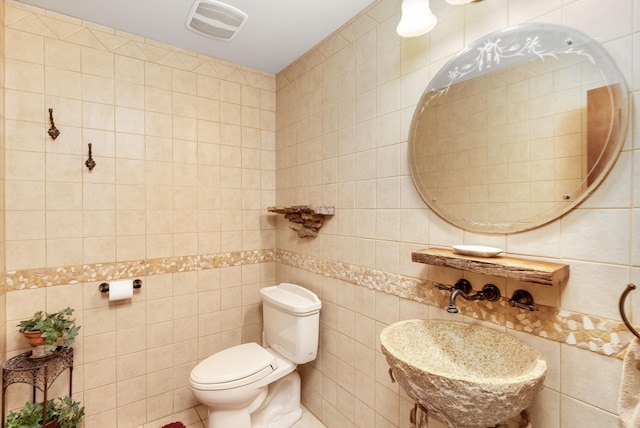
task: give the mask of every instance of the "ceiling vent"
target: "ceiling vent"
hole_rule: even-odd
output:
[[[248,15],[240,10],[224,3],[213,0],[196,0],[187,18],[186,25],[188,29],[202,35],[220,40],[229,41],[234,37],[247,20]]]

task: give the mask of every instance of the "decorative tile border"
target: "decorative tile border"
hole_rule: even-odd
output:
[[[70,284],[82,282],[107,281],[116,279],[184,272],[270,262],[275,261],[275,250],[267,249],[202,255],[159,258],[143,260],[70,266],[50,268],[30,269],[6,272],[1,279],[5,291],[19,290]]]
[[[633,337],[622,322],[569,311],[559,308],[540,306],[540,310],[535,312],[526,312],[509,307],[505,297],[497,302],[483,302],[477,301],[470,304],[465,301],[460,301],[459,308],[464,316],[496,324],[513,330],[527,333],[610,357],[623,358],[627,346]],[[429,305],[444,308],[448,305],[448,294],[436,289],[434,282],[380,271],[372,269],[295,253],[283,250],[276,250],[275,258],[277,262],[347,282]]]
[[[82,282],[83,278],[83,266],[79,265],[69,266],[50,268],[43,268],[12,271],[5,273],[5,282],[7,291],[21,289],[36,288],[52,286],[64,284],[72,284]]]
[[[270,262],[276,262],[371,289],[395,295],[402,298],[437,307],[444,308],[448,303],[447,293],[435,289],[435,282],[385,272],[373,269],[283,250],[265,249],[259,250],[161,258],[143,260],[12,271],[0,274],[0,295],[10,291],[70,284],[84,282],[105,281],[138,276],[146,276],[211,269]],[[459,302],[459,308],[463,315],[600,354],[616,358],[623,358],[627,346],[633,337],[622,322],[569,311],[559,308],[540,306],[540,310],[535,312],[525,312],[509,307],[506,297],[497,302]]]

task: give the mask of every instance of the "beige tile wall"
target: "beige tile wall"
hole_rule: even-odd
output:
[[[4,119],[4,87],[5,75],[4,71],[5,57],[5,49],[4,36],[0,41],[0,165],[4,165],[5,132]],[[6,288],[4,284],[5,263],[5,230],[2,226],[0,233],[0,308],[5,308],[5,296]],[[5,204],[4,200],[5,178],[4,168],[1,168],[0,175],[0,224],[4,224],[4,220]],[[0,355],[4,355],[5,349],[5,335],[1,332],[5,332],[5,316],[0,316]],[[4,0],[0,0],[0,27],[4,29],[5,15],[5,4]]]
[[[507,293],[522,287],[530,289],[539,303],[608,319],[618,319],[616,301],[627,281],[639,281],[640,244],[630,231],[640,228],[640,186],[637,144],[630,140],[604,187],[572,215],[538,230],[510,236],[482,236],[455,229],[427,211],[412,188],[405,161],[407,128],[417,99],[430,76],[456,51],[487,32],[520,22],[537,20],[568,24],[604,42],[623,69],[633,90],[638,86],[635,31],[640,11],[633,0],[623,0],[606,6],[596,0],[561,1],[497,0],[454,8],[439,0],[430,2],[441,23],[426,37],[401,41],[393,32],[399,16],[399,0],[382,0],[277,76],[277,139],[274,78],[270,76],[10,2],[6,6],[6,121],[6,150],[7,272],[21,284],[55,277],[54,286],[1,292],[8,356],[25,349],[13,325],[37,309],[73,305],[84,328],[77,345],[74,392],[87,406],[87,427],[136,426],[194,405],[185,385],[188,368],[208,353],[259,335],[258,287],[278,279],[306,285],[322,297],[321,353],[317,361],[303,367],[305,404],[330,427],[406,426],[410,402],[389,380],[377,338],[382,327],[401,318],[450,316],[440,309],[281,263],[256,263],[248,256],[236,266],[215,267],[205,262],[221,252],[274,248],[420,278],[452,283],[463,274],[445,269],[430,269],[410,263],[410,251],[428,244],[479,243],[504,247],[510,252],[566,261],[571,264],[571,282],[560,290],[492,279]],[[545,388],[532,407],[537,427],[615,427],[620,361],[572,346],[509,330],[545,354],[550,368]],[[277,204],[321,203],[338,207],[338,214],[324,226],[318,240],[299,240],[279,218],[277,240],[272,231],[272,217],[261,216],[263,207],[274,204],[277,183]],[[132,301],[108,305],[91,276],[128,276],[133,270],[146,284]],[[44,135],[47,106],[55,107],[56,123],[64,134],[53,146]],[[83,166],[87,142],[93,142],[98,167],[90,175]],[[213,94],[200,78],[219,80],[218,92]],[[14,407],[29,394],[24,388],[11,398]],[[466,275],[474,285],[490,280],[478,275]],[[197,332],[184,333],[183,325],[197,325]],[[64,376],[55,388],[63,393]]]
[[[431,76],[456,52],[486,33],[523,22],[541,21],[568,25],[584,32],[604,44],[621,68],[635,97],[638,84],[640,4],[633,0],[605,4],[596,0],[561,1],[495,0],[453,7],[440,0],[429,2],[440,23],[427,36],[401,40],[394,32],[400,16],[400,0],[380,0],[277,76],[277,205],[310,203],[336,205],[337,214],[325,225],[316,241],[301,241],[278,220],[277,248],[291,253],[376,269],[384,272],[449,283],[464,275],[478,289],[488,282],[496,283],[508,297],[517,288],[527,288],[540,304],[582,313],[603,320],[620,320],[616,302],[628,282],[640,282],[640,243],[635,232],[640,224],[639,162],[636,126],[631,126],[625,148],[604,185],[578,209],[545,227],[519,234],[487,236],[458,230],[427,210],[413,189],[406,160],[406,142],[413,109]],[[389,381],[386,362],[380,351],[378,333],[385,325],[407,317],[448,318],[446,311],[362,286],[369,281],[342,280],[310,271],[304,267],[283,263],[278,266],[277,279],[298,282],[317,291],[323,299],[320,355],[317,361],[302,368],[304,403],[330,427],[407,427],[410,404],[405,394]],[[499,326],[533,346],[546,356],[550,368],[544,389],[532,406],[535,427],[553,428],[617,426],[617,400],[622,361],[582,349],[570,335],[560,343]],[[572,271],[568,284],[559,288],[543,287],[411,263],[410,251],[430,245],[446,246],[458,243],[481,244],[505,248],[509,252],[568,263]],[[636,297],[629,307],[637,319],[640,310]],[[473,318],[458,314],[455,319],[476,322]],[[613,328],[604,334],[617,336]]]
[[[128,36],[48,14],[38,14],[10,3],[7,9],[6,99],[7,157],[7,270],[12,270],[246,250],[272,246],[272,237],[261,232],[262,203],[273,199],[275,192],[273,173],[274,158],[275,100],[273,77]],[[53,142],[42,131],[46,108],[52,108],[61,136]],[[83,166],[90,142],[97,165],[92,172]]]
[[[51,312],[71,305],[82,328],[74,350],[73,394],[86,406],[86,427],[134,427],[172,415],[196,404],[187,386],[190,369],[200,360],[221,348],[262,338],[258,288],[275,280],[275,265],[268,251],[275,246],[274,220],[264,207],[275,204],[275,76],[9,1],[0,3],[6,48],[0,57],[6,83],[1,92],[7,102],[0,129],[6,129],[5,167],[6,193],[0,199],[6,219],[6,245],[2,236],[3,283],[0,294],[0,349],[7,358],[28,349],[14,325],[40,308]],[[142,278],[143,286],[130,301],[111,303],[97,289],[99,282],[122,277]],[[31,396],[27,386],[11,385],[8,407],[20,407]],[[52,108],[56,125],[61,134],[55,141],[48,137],[48,108]],[[97,166],[91,172],[84,166],[90,142]],[[68,373],[55,383],[53,393],[66,393]]]

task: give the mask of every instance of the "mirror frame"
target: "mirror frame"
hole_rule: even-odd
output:
[[[625,142],[629,118],[629,102],[628,89],[623,75],[605,48],[588,36],[565,26],[542,23],[533,23],[520,25],[491,33],[474,42],[444,65],[433,78],[423,93],[412,118],[408,143],[408,154],[411,177],[418,192],[427,205],[446,221],[465,230],[484,233],[513,233],[536,228],[559,218],[583,202],[601,183],[614,165]],[[438,195],[430,192],[426,180],[427,172],[422,176],[416,153],[422,144],[428,144],[430,140],[418,141],[419,136],[425,134],[424,127],[429,125],[425,111],[432,102],[447,94],[454,85],[498,71],[504,71],[509,67],[529,61],[550,61],[560,57],[565,58],[577,55],[582,61],[586,60],[603,79],[602,84],[608,88],[607,95],[613,109],[615,97],[620,97],[617,137],[613,142],[611,136],[615,121],[612,113],[605,146],[600,153],[595,166],[588,171],[574,191],[563,195],[563,201],[553,201],[554,206],[518,220],[482,220],[471,218],[453,210],[438,202]],[[606,159],[601,155],[606,150],[610,153]],[[581,107],[586,111],[586,105]]]

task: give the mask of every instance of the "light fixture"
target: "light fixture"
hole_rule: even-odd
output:
[[[402,37],[414,37],[422,35],[432,30],[435,26],[437,22],[437,17],[431,11],[429,5],[429,0],[403,0],[401,8],[402,12],[401,19],[396,29],[397,33]],[[483,0],[445,0],[447,4],[456,5],[462,5],[470,3],[482,1]]]
[[[432,30],[435,26],[437,22],[437,18],[431,11],[429,5],[429,0],[403,0],[402,5],[402,17],[396,29],[397,33],[402,37],[416,37],[424,34]]]

